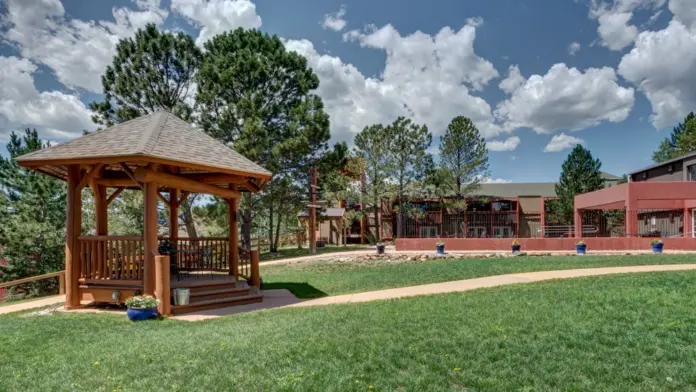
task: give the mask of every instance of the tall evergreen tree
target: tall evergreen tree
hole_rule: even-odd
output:
[[[578,144],[569,154],[563,164],[559,181],[555,187],[556,193],[559,198],[556,202],[552,203],[552,219],[562,224],[570,224],[574,218],[574,197],[579,194],[595,191],[603,188],[604,184],[601,173],[601,163],[599,159],[594,159],[590,151],[582,146]]]
[[[452,120],[441,140],[440,149],[440,165],[443,170],[440,174],[446,175],[448,179],[443,185],[453,194],[460,198],[477,189],[483,179],[489,175],[488,152],[485,141],[481,136],[478,129],[469,118],[458,116]]]
[[[390,140],[390,133],[380,124],[375,124],[364,128],[360,133],[355,136],[355,145],[354,154],[356,158],[357,167],[352,171],[363,174],[361,194],[363,195],[363,200],[367,206],[372,211],[375,224],[379,221],[379,212],[382,199],[387,195],[388,187],[387,181],[390,171],[390,160],[389,156]],[[380,236],[379,230],[375,230],[375,241],[380,241]]]
[[[674,127],[669,137],[664,139],[660,144],[658,148],[653,154],[653,160],[658,163],[662,162],[696,150],[696,114],[690,112],[683,121]]]
[[[63,269],[64,261],[65,215],[66,192],[64,184],[56,179],[21,168],[14,159],[19,156],[46,147],[39,138],[37,131],[27,129],[22,136],[12,133],[7,148],[10,157],[4,158],[0,157],[0,252],[0,259],[6,259],[8,266],[0,266],[0,280],[9,281],[56,271]],[[46,280],[23,285],[23,289],[29,296],[45,294],[57,290],[56,281]]]
[[[90,106],[94,112],[93,121],[98,124],[109,126],[163,109],[171,112],[188,121],[193,110],[195,83],[195,77],[199,69],[202,55],[191,36],[183,33],[160,32],[154,24],[149,24],[143,29],[139,29],[133,38],[120,39],[116,47],[116,55],[102,77],[102,81],[104,97],[103,101],[93,102]],[[190,238],[198,237],[191,208],[194,197],[190,196],[181,206],[182,220]],[[140,200],[139,196],[127,193],[122,198],[130,205]],[[135,220],[140,220],[141,216],[133,216]]]
[[[249,247],[253,214],[263,209],[267,214],[269,234],[276,239],[281,220],[294,201],[303,199],[296,193],[305,188],[297,183],[306,183],[309,168],[315,165],[322,156],[330,151],[328,145],[330,135],[328,115],[324,111],[322,100],[313,91],[319,87],[319,78],[307,65],[307,60],[296,52],[288,51],[280,39],[255,30],[240,29],[217,36],[205,43],[205,52],[198,80],[198,101],[203,129],[214,137],[233,146],[237,151],[274,173],[273,180],[260,195],[245,194],[240,207],[242,218],[242,244]]]

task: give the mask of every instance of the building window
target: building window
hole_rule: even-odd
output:
[[[688,180],[691,181],[696,181],[696,165],[691,165],[689,166],[688,167],[689,176]]]

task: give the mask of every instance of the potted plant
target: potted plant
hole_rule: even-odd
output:
[[[659,238],[655,238],[651,240],[652,249],[654,254],[661,254],[663,249],[663,241]]]
[[[139,321],[157,317],[158,313],[157,306],[160,301],[152,296],[148,295],[141,296],[136,296],[129,298],[125,301],[127,308],[127,316],[132,321]]]
[[[521,245],[518,239],[514,239],[512,242],[511,247],[513,254],[519,253],[521,249]]]
[[[385,250],[385,244],[381,242],[379,242],[376,244],[377,254],[384,254]]]
[[[436,243],[436,250],[437,254],[442,255],[446,254],[445,253],[445,245],[444,241],[440,240],[439,239]]]
[[[586,253],[586,247],[587,247],[586,243],[582,240],[575,242],[576,251],[578,255],[585,255]]]

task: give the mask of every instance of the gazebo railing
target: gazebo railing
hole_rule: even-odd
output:
[[[238,276],[239,276],[245,279],[251,279],[251,252],[245,248],[239,247],[238,250],[239,254],[238,271]]]
[[[213,237],[193,238],[179,237],[175,242],[166,237],[159,237],[160,245],[168,241],[173,249],[173,254],[176,258],[176,266],[179,271],[229,271],[229,242],[227,237]]]
[[[139,236],[82,236],[78,238],[80,245],[81,272],[80,277],[83,282],[112,280],[121,281],[142,281],[143,277],[144,243],[143,237]]]

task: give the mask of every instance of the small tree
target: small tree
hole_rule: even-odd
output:
[[[362,173],[363,177],[361,180],[363,185],[361,191],[363,198],[372,209],[375,223],[379,222],[379,213],[381,201],[387,194],[387,181],[390,171],[389,151],[390,145],[389,134],[381,124],[376,124],[364,128],[355,138],[355,145],[354,154],[357,159],[355,161],[358,167],[352,171],[358,173]],[[379,230],[375,230],[374,240],[380,241]]]
[[[674,127],[669,137],[664,139],[660,144],[658,148],[653,154],[653,160],[659,163],[696,150],[696,114],[690,112],[683,121]]]
[[[459,199],[479,188],[481,181],[489,175],[488,152],[485,141],[481,136],[477,128],[469,118],[458,116],[452,120],[441,140],[440,149],[440,164],[443,171],[437,175],[447,175],[448,181],[444,181],[443,185]]]
[[[21,137],[12,132],[7,148],[10,156],[6,158],[0,157],[0,259],[6,259],[8,266],[0,266],[0,280],[9,281],[61,270],[64,265],[65,217],[66,189],[62,182],[47,176],[21,168],[14,159],[19,156],[48,146],[40,140],[36,131],[27,129]],[[23,289],[28,296],[43,295],[53,292],[57,289],[56,282],[51,279],[23,285]]]
[[[594,159],[590,151],[582,146],[578,144],[569,154],[563,164],[559,181],[555,187],[556,193],[559,199],[551,203],[551,209],[552,219],[563,224],[570,224],[574,218],[574,197],[579,194],[595,191],[603,188],[604,184],[601,173],[601,163],[599,159]]]

